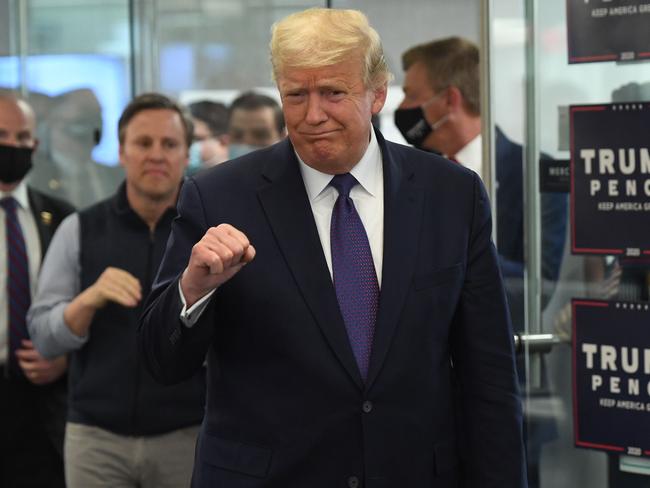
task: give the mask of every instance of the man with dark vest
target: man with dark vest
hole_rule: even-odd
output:
[[[3,288],[0,298],[0,349],[0,395],[2,407],[3,442],[0,453],[0,486],[45,487],[64,487],[62,451],[65,416],[65,373],[68,361],[64,355],[44,359],[33,346],[27,333],[26,316],[35,286],[42,257],[59,223],[74,210],[68,203],[52,198],[26,185],[24,178],[32,167],[32,154],[38,144],[35,132],[36,118],[31,107],[24,101],[9,93],[0,94],[0,216],[0,278]]]
[[[114,196],[67,218],[55,236],[44,263],[41,282],[29,316],[29,325],[35,345],[45,357],[71,352],[69,413],[65,439],[65,470],[68,487],[133,486],[180,487],[189,484],[196,436],[203,415],[204,379],[202,370],[172,387],[165,387],[155,382],[146,370],[136,348],[136,329],[143,299],[147,294],[163,254],[175,212],[174,206],[188,160],[188,148],[192,138],[192,124],[182,109],[167,97],[156,94],[146,94],[137,97],[126,107],[119,121],[120,161],[127,177]]]

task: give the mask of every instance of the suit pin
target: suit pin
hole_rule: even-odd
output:
[[[41,220],[44,225],[51,225],[52,219],[52,215],[51,213],[46,211],[41,211],[40,214]]]

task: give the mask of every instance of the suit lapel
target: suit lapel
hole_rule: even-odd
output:
[[[258,196],[282,253],[303,297],[334,353],[358,387],[363,389],[363,383],[348,339],[347,334],[339,309],[334,289],[326,262],[297,159],[288,138],[277,147],[263,174],[266,182],[258,192]]]
[[[369,389],[379,373],[384,362],[394,335],[415,268],[418,248],[418,239],[422,215],[422,193],[415,188],[415,175],[400,153],[390,151],[382,136],[378,132],[377,137],[382,151],[384,178],[384,248],[382,274],[382,282],[375,334],[366,387]]]
[[[45,251],[48,247],[53,235],[53,214],[49,211],[47,211],[41,196],[33,191],[28,186],[28,197],[31,210],[37,226],[41,246],[41,258],[44,258]]]

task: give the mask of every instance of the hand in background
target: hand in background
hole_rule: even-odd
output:
[[[73,333],[80,337],[86,336],[94,315],[96,311],[106,306],[110,301],[126,307],[133,308],[142,300],[142,292],[139,280],[127,271],[108,266],[96,281],[73,299],[64,310],[64,321]]]
[[[117,303],[126,307],[135,307],[142,298],[141,287],[138,279],[128,272],[119,268],[107,267],[104,271],[93,285],[89,287],[82,293],[86,305],[98,309],[103,308],[110,301]]]
[[[57,380],[63,375],[67,368],[67,358],[65,355],[59,356],[51,360],[45,359],[34,347],[32,341],[28,340],[22,340],[23,347],[15,352],[20,366],[28,380],[37,385],[43,385],[51,383]]]

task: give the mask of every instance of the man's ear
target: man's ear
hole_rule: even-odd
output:
[[[225,133],[216,137],[216,138],[220,143],[223,146],[228,146],[230,143],[230,138],[229,134]]]
[[[462,92],[455,86],[452,85],[447,88],[446,102],[449,107],[456,110],[461,109],[464,105],[465,101]]]
[[[119,148],[118,152],[119,156],[119,161],[120,165],[124,167],[124,163],[123,156],[124,158],[123,152],[124,154],[124,149],[122,144],[119,144]]]
[[[372,102],[371,111],[373,115],[379,113],[383,107],[385,103],[387,95],[387,83],[384,83],[379,87],[373,90],[372,90],[374,98]]]

